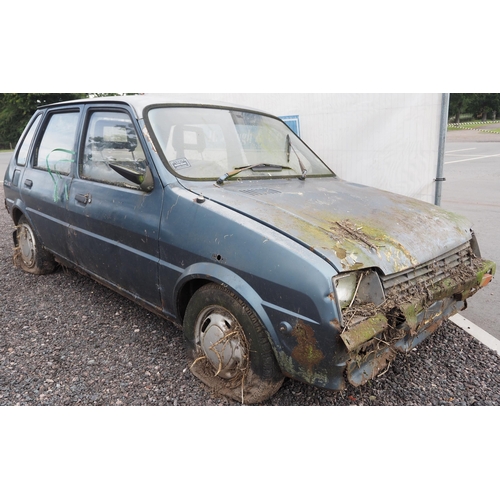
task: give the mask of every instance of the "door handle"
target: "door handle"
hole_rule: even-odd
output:
[[[29,179],[26,179],[24,182],[25,186],[29,188],[30,189],[31,189],[33,185],[33,181]]]
[[[84,205],[90,204],[92,200],[91,195],[89,194],[84,194],[86,195],[81,194],[77,194],[75,197],[76,201]]]

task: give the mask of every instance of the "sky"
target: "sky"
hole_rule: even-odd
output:
[[[266,2],[258,0],[241,9],[235,3],[213,0],[215,2],[167,4],[159,13],[157,5],[146,1],[130,10],[118,11],[114,3],[91,2],[75,16],[58,17],[53,15],[59,3],[51,1],[31,7],[27,14],[23,5],[12,3],[2,6],[2,19],[24,19],[22,32],[15,22],[4,22],[0,34],[0,43],[5,47],[0,92],[81,92],[89,91],[114,92],[118,89],[134,92],[188,93],[193,92],[283,92],[288,93],[333,92],[493,92],[497,79],[490,67],[496,43],[489,44],[489,31],[478,41],[470,40],[466,31],[454,28],[464,21],[466,26],[483,25],[482,14],[472,10],[465,15],[458,8],[452,13],[447,7],[424,1],[400,12],[392,2],[333,4],[331,9],[325,10],[326,4],[313,0],[298,7],[282,1]],[[20,43],[26,37],[28,43]]]

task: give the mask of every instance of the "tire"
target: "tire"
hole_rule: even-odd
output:
[[[52,254],[43,248],[31,226],[25,216],[21,216],[16,229],[16,247],[14,253],[14,262],[25,272],[37,275],[51,274],[56,269],[57,265]]]
[[[255,404],[265,401],[277,392],[283,383],[284,377],[277,363],[265,329],[256,315],[241,299],[226,288],[215,283],[201,287],[192,297],[186,310],[183,327],[192,373],[215,392],[245,404]]]

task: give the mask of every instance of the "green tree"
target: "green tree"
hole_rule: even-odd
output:
[[[460,114],[467,113],[471,113],[477,117],[482,117],[484,122],[490,114],[494,120],[500,110],[500,94],[492,93],[466,93],[464,94],[450,94],[450,107],[449,114],[454,117],[455,124],[460,122]]]
[[[87,94],[77,93],[44,93],[40,94],[30,93],[4,93],[0,95],[0,143],[15,143],[19,137],[30,118],[38,107],[43,105],[70,100],[79,99],[87,96]]]
[[[454,116],[454,123],[460,123],[460,115],[466,112],[474,94],[468,93],[452,93],[450,95],[449,116]]]
[[[488,115],[493,115],[496,119],[496,114],[500,107],[500,94],[490,93],[485,93],[483,94],[471,94],[474,96],[469,104],[470,110],[473,113],[477,116],[482,116],[483,121],[487,120]]]
[[[75,100],[90,97],[121,95],[132,95],[134,94],[76,93],[4,93],[0,95],[0,144],[15,144],[29,120],[38,107],[49,104],[71,100]]]
[[[137,93],[88,93],[90,94],[86,94],[90,97],[106,97],[111,96],[130,95],[137,95]]]

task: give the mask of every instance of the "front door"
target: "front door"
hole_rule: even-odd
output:
[[[71,216],[69,232],[69,240],[75,256],[75,263],[93,276],[145,305],[158,309],[161,304],[158,282],[158,269],[159,263],[158,240],[163,191],[158,178],[154,178],[154,188],[147,192],[114,171],[109,164],[136,165],[146,165],[146,157],[131,118],[126,111],[114,109],[89,111],[85,125],[77,176],[71,186],[68,205]]]

